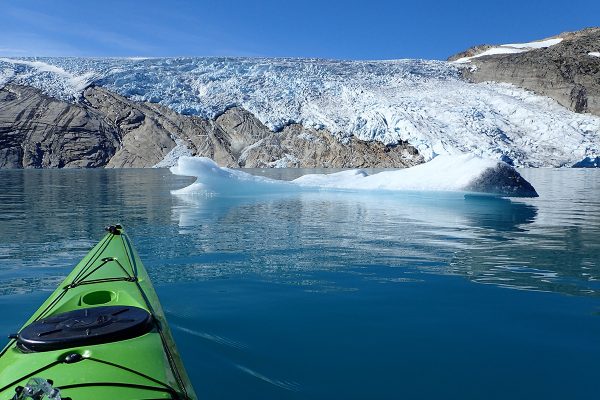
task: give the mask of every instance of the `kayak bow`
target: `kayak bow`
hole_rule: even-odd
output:
[[[143,266],[129,239],[120,225],[107,228],[109,232],[83,259],[56,290],[33,315],[0,353],[0,400],[5,400],[37,397],[24,397],[27,390],[42,390],[39,385],[32,389],[34,384],[42,384],[60,394],[57,398],[45,391],[48,398],[80,400],[119,400],[164,399],[195,400],[196,396],[182,363],[155,291]]]

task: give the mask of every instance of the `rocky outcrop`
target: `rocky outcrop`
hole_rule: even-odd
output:
[[[491,49],[494,46],[487,44],[481,44],[483,45],[478,45],[471,47],[468,49],[464,51],[458,53],[448,58],[447,61],[455,61],[465,57],[472,57],[476,55],[480,54],[487,50]]]
[[[325,130],[317,130],[293,123],[279,132],[271,131],[249,112],[239,107],[230,108],[214,120],[182,115],[158,104],[134,102],[103,88],[94,86],[87,88],[77,105],[53,99],[30,87],[8,85],[0,90],[0,168],[124,167],[150,167],[160,162],[177,146],[185,146],[189,154],[210,157],[220,165],[232,167],[401,167],[414,165],[424,161],[413,147],[403,142],[389,147],[379,142],[368,142],[349,137],[341,141]]]
[[[600,115],[600,58],[589,54],[600,51],[600,28],[590,28],[581,31],[564,33],[558,36],[564,39],[560,43],[547,47],[514,54],[499,54],[483,56],[473,59],[465,65],[463,72],[465,77],[474,82],[494,81],[511,83],[539,94],[553,98],[562,105],[576,112]],[[480,46],[466,51],[450,58],[452,60],[481,53],[484,48]]]
[[[38,90],[29,87],[15,86],[8,86],[0,91],[0,168],[52,168],[75,167],[100,167],[106,165],[119,146],[120,140],[119,132],[102,115],[89,107],[62,102],[41,94]]]
[[[539,195],[531,184],[526,180],[512,167],[504,163],[498,163],[495,167],[486,169],[483,173],[468,185],[465,188],[466,191],[470,191],[478,193],[488,193],[512,197],[538,197]]]
[[[333,137],[328,131],[306,128],[298,124],[293,124],[284,128],[280,134],[267,136],[252,146],[245,149],[240,158],[245,167],[256,167],[260,168],[276,166],[289,167],[306,167],[310,168],[348,166],[365,168],[390,166],[403,167],[411,166],[423,161],[414,148],[404,143],[393,146],[387,146],[379,142],[367,142],[351,137],[341,142]]]

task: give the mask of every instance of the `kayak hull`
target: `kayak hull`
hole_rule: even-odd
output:
[[[22,329],[36,321],[76,310],[110,306],[124,306],[141,308],[151,314],[153,323],[150,331],[136,337],[97,344],[80,345],[47,351],[29,352],[14,337],[0,354],[0,399],[9,399],[14,395],[16,386],[24,386],[30,377],[40,377],[53,380],[53,386],[60,389],[61,396],[76,399],[197,399],[177,350],[160,303],[146,271],[124,230],[118,226],[111,227],[111,231],[92,249],[26,323]]]

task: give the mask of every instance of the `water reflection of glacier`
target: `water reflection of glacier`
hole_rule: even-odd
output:
[[[449,193],[406,193],[401,196],[380,194],[373,195],[314,193],[237,199],[199,196],[179,196],[173,203],[173,218],[177,221],[181,234],[188,236],[195,247],[196,260],[188,265],[185,273],[194,279],[206,279],[247,274],[288,284],[304,285],[309,290],[355,290],[344,285],[344,274],[363,275],[365,279],[399,283],[419,281],[419,274],[462,275],[475,282],[517,289],[562,292],[583,295],[595,294],[598,287],[595,282],[598,273],[590,252],[557,251],[556,247],[573,246],[583,242],[576,227],[557,237],[546,237],[546,231],[537,233],[535,223],[539,210],[535,206],[500,198],[471,196]]]

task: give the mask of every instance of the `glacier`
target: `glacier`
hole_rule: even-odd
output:
[[[342,141],[352,135],[363,140],[376,140],[390,145],[402,140],[411,143],[428,161],[441,154],[452,155],[469,153],[482,157],[505,161],[515,166],[544,167],[572,166],[585,159],[594,159],[600,156],[600,118],[587,114],[573,113],[552,100],[508,84],[490,83],[473,84],[461,79],[461,68],[469,67],[452,62],[419,60],[361,61],[306,59],[211,58],[0,58],[0,87],[9,83],[34,86],[52,97],[73,102],[81,100],[82,92],[88,85],[100,85],[132,100],[158,103],[183,114],[214,118],[232,106],[240,106],[251,112],[270,129],[277,131],[291,123],[317,128],[326,128]]]
[[[197,181],[186,187],[171,192],[176,195],[239,196],[304,192],[308,191],[395,192],[417,191],[422,192],[446,192],[477,193],[515,197],[538,197],[537,193],[531,184],[521,177],[514,168],[501,161],[485,159],[469,154],[455,156],[447,156],[441,155],[426,163],[409,168],[381,172],[370,175],[363,169],[357,169],[328,174],[307,174],[291,181],[277,180],[261,176],[257,176],[238,170],[220,167],[211,158],[201,157],[180,157],[177,164],[169,169],[174,175],[195,176]]]

